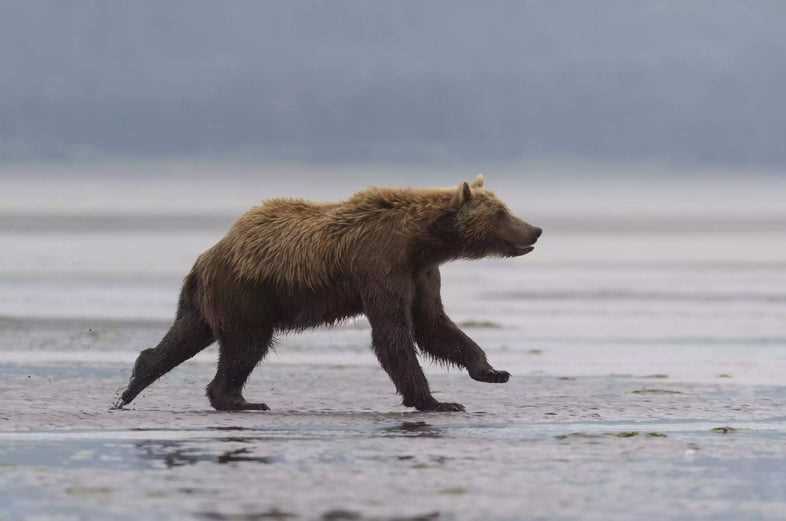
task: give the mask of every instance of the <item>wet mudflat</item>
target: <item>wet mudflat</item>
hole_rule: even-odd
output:
[[[782,178],[650,179],[627,176],[554,181],[547,175],[489,175],[488,183],[522,215],[546,230],[537,250],[521,259],[454,263],[443,269],[443,295],[449,314],[487,351],[492,364],[513,374],[508,385],[477,384],[460,371],[426,366],[436,398],[464,403],[467,413],[423,414],[404,409],[369,349],[370,333],[364,320],[280,339],[276,350],[250,378],[246,397],[270,404],[270,412],[222,413],[211,410],[203,392],[215,369],[216,347],[211,347],[149,388],[125,411],[110,410],[139,350],[157,344],[174,312],[179,283],[197,255],[218,239],[234,216],[258,200],[276,194],[337,200],[368,182],[367,172],[341,178],[300,171],[287,176],[268,171],[241,176],[170,174],[141,181],[137,175],[106,175],[103,169],[87,176],[75,171],[37,177],[5,172],[0,234],[0,520],[134,519],[255,520],[692,520],[783,519],[786,515],[786,226]],[[455,176],[394,172],[383,184],[455,184]]]
[[[214,371],[208,355],[172,373],[142,395],[129,410],[110,410],[111,399],[128,372],[127,364],[103,362],[4,364],[1,369],[4,385],[0,440],[0,495],[6,519],[334,519],[776,519],[786,511],[786,387],[736,384],[721,376],[716,383],[679,382],[665,375],[608,375],[563,377],[520,373],[506,385],[493,386],[472,382],[463,374],[432,369],[430,377],[437,396],[465,403],[468,413],[426,414],[411,412],[398,405],[385,374],[364,357],[352,364],[305,364],[273,359],[249,383],[248,396],[266,401],[274,410],[267,412],[221,413],[210,410],[202,390]]]

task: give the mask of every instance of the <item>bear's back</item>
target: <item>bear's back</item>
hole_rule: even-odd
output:
[[[326,286],[343,269],[349,264],[347,256],[350,250],[346,245],[354,234],[345,232],[348,228],[357,228],[357,223],[348,223],[336,217],[336,210],[341,207],[341,203],[322,204],[296,199],[273,199],[249,210],[237,220],[224,238],[200,258],[199,264],[206,266],[220,264],[229,268],[235,278],[248,282],[273,283],[279,286],[314,288]]]
[[[408,252],[408,243],[419,238],[422,232],[420,224],[426,216],[446,206],[451,198],[450,192],[443,190],[425,190],[372,188],[357,193],[347,200],[337,203],[316,203],[300,199],[273,199],[249,210],[238,219],[224,238],[201,257],[198,263],[211,272],[216,267],[229,269],[233,278],[248,282],[271,282],[278,286],[314,289],[328,287],[337,280],[350,278],[360,270],[380,270]]]

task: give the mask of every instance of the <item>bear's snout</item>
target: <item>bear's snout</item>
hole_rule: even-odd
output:
[[[500,253],[504,256],[519,256],[524,255],[530,252],[534,249],[534,245],[543,232],[541,228],[530,224],[516,217],[511,217],[505,223],[496,230],[496,236],[499,241]]]
[[[533,236],[534,238],[533,243],[537,241],[540,236],[541,236],[543,231],[542,228],[536,226],[532,226],[533,230],[532,229]]]
[[[542,228],[538,226],[533,226],[532,229],[532,234],[534,238],[532,242],[533,244],[537,242],[541,235],[543,235],[543,228]]]

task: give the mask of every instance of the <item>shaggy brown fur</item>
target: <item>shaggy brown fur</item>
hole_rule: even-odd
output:
[[[523,255],[530,251],[542,231],[512,216],[506,206],[485,188],[482,176],[471,184],[463,183],[458,188],[425,190],[373,188],[358,193],[343,203],[317,204],[297,199],[273,199],[243,215],[223,239],[200,256],[185,281],[175,322],[158,347],[141,352],[128,386],[117,404],[122,407],[163,374],[217,340],[220,345],[218,371],[206,392],[213,406],[218,410],[267,409],[266,404],[246,402],[241,393],[247,378],[269,349],[275,332],[298,330],[333,323],[364,313],[371,324],[374,351],[407,405],[423,410],[464,410],[460,404],[437,402],[432,396],[416,356],[416,347],[437,360],[466,368],[473,379],[490,382],[506,382],[510,374],[492,369],[483,351],[446,316],[441,303],[439,265],[452,259]]]

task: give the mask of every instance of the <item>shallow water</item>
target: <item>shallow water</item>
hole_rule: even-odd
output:
[[[361,319],[335,328],[282,337],[276,350],[252,376],[246,393],[274,409],[264,413],[220,413],[210,410],[203,391],[214,370],[216,351],[213,346],[145,391],[127,411],[109,410],[139,349],[156,344],[173,313],[178,286],[197,254],[214,242],[254,195],[322,190],[306,172],[275,180],[270,191],[256,188],[269,172],[241,175],[231,182],[206,175],[186,184],[181,172],[157,178],[101,177],[94,172],[65,179],[46,171],[35,179],[5,171],[9,196],[0,205],[0,504],[0,519],[511,519],[782,519],[786,512],[786,386],[786,212],[777,203],[786,186],[779,178],[688,180],[669,178],[566,183],[535,176],[525,191],[521,178],[501,176],[499,193],[546,231],[537,251],[519,260],[454,263],[442,270],[447,310],[487,351],[493,364],[514,374],[508,385],[478,384],[459,371],[425,365],[437,398],[465,403],[465,414],[420,414],[403,408],[369,350],[368,325]],[[324,186],[324,198],[356,187],[362,176],[351,175]],[[400,173],[396,183],[418,182],[414,174]],[[194,200],[204,201],[204,212],[193,212]]]

